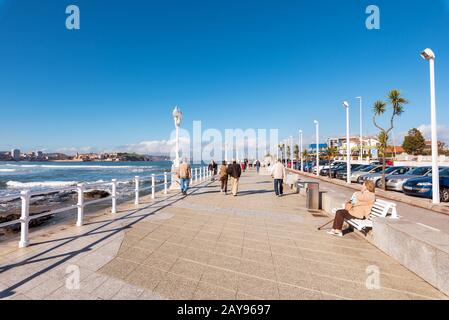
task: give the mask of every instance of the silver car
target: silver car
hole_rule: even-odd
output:
[[[402,188],[404,183],[408,180],[412,178],[415,178],[427,175],[431,173],[431,167],[417,167],[402,175],[390,176],[386,178],[386,189],[388,190],[401,191],[402,193],[403,189]]]
[[[407,173],[411,170],[415,168],[413,167],[401,166],[393,166],[395,167],[390,167],[386,168],[385,172],[385,176],[388,177],[392,176],[403,175]],[[382,180],[382,171],[379,172],[366,175],[361,178],[362,182],[369,180],[374,182],[374,183],[377,188],[381,188]]]
[[[376,165],[369,165],[371,166],[364,167],[356,171],[351,174],[351,182],[355,182],[359,183],[362,181],[361,178],[366,175],[374,173],[376,173],[382,170],[382,166]]]

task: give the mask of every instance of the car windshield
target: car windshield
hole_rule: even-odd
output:
[[[409,172],[410,175],[414,175],[421,176],[425,174],[429,171],[430,168],[426,167],[419,167],[414,169]]]
[[[371,170],[375,168],[375,166],[368,166],[359,168],[358,167],[358,171],[365,172],[371,171]]]
[[[396,167],[389,167],[391,168],[387,168],[385,171],[386,174],[390,174],[398,170],[400,170],[400,168]],[[382,171],[380,170],[381,171],[376,171],[378,172]]]
[[[439,171],[440,176],[449,177],[449,167],[444,167],[446,168],[441,168]]]
[[[378,166],[380,167],[375,167],[375,168],[370,171],[373,171],[375,173],[381,172],[382,170],[382,166]],[[388,168],[385,170],[389,169],[391,168]]]

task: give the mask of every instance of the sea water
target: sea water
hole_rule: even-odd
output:
[[[160,161],[158,162],[0,162],[0,196],[17,195],[22,190],[40,191],[64,187],[73,186],[81,182],[87,183],[104,182],[109,182],[113,179],[119,180],[119,187],[124,188],[129,184],[129,189],[133,189],[133,180],[135,176],[150,178],[152,174],[162,174],[171,169],[172,162],[168,161]]]

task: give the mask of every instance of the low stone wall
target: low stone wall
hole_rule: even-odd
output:
[[[444,293],[449,295],[449,235],[440,231],[404,218],[398,220],[373,218],[373,229],[366,235],[365,239],[396,260],[401,264]],[[331,194],[327,192],[321,192],[320,209],[331,215],[333,208],[339,208],[348,199],[343,195],[335,194]],[[356,185],[347,185],[345,182],[322,177],[318,179],[356,190],[361,188]],[[316,175],[306,174],[301,173],[300,177],[303,182],[307,181],[307,177],[317,179]],[[387,199],[399,201],[391,197],[385,197],[380,189],[375,193]],[[299,194],[306,195],[305,190],[301,189]],[[410,203],[417,206],[414,201]]]

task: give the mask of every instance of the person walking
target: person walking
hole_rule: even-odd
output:
[[[179,171],[179,177],[180,181],[181,191],[183,195],[187,195],[187,191],[189,187],[189,183],[192,176],[191,169],[190,165],[188,163],[186,158],[184,158],[182,163],[180,164]]]
[[[283,181],[286,177],[286,173],[285,168],[280,159],[279,159],[277,163],[273,166],[272,171],[272,176],[274,179],[274,189],[276,196],[281,197],[283,194]]]
[[[259,173],[260,169],[260,165],[261,166],[259,159],[258,161],[257,159],[255,165],[257,173]]]
[[[220,173],[221,188],[221,192],[225,194],[225,195],[227,194],[228,176],[227,169],[227,165],[226,161],[222,161],[222,165],[220,166],[220,170],[219,175]]]
[[[208,169],[212,174],[211,181],[214,181],[215,179],[215,177],[217,173],[217,169],[218,167],[214,160],[211,160],[210,164],[208,165]]]
[[[241,175],[242,171],[241,167],[234,159],[232,164],[228,166],[227,171],[228,174],[231,178],[231,189],[233,196],[237,196],[239,179]]]

